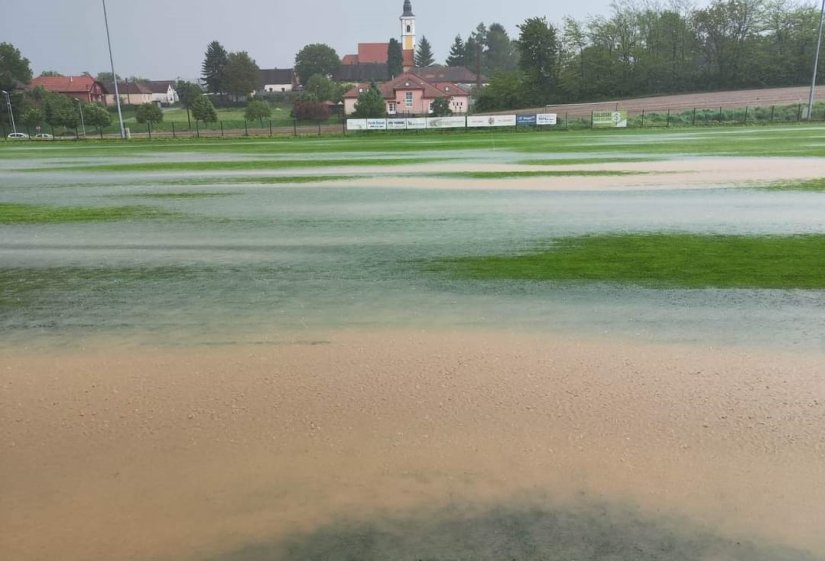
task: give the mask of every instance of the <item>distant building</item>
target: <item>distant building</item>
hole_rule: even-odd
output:
[[[410,69],[409,72],[416,75],[430,83],[436,84],[443,83],[450,83],[455,84],[468,91],[479,85],[484,86],[488,85],[489,81],[487,77],[478,75],[467,68],[462,66],[453,67],[434,65],[433,66],[421,68],[417,67]]]
[[[291,92],[296,89],[299,83],[297,76],[293,69],[261,69],[259,75],[259,84],[258,91],[262,93],[282,93]]]
[[[344,81],[359,80],[357,81],[376,80],[373,76],[380,73],[378,64],[387,68],[389,43],[358,43],[358,53],[345,55],[342,59],[342,69],[339,74],[348,78],[338,79]],[[404,72],[414,67],[414,56],[416,45],[415,15],[412,13],[411,0],[405,0],[402,15],[400,19],[402,28],[401,41]],[[388,79],[389,75],[386,71],[381,79]],[[365,74],[371,74],[370,78]]]
[[[41,87],[50,92],[65,95],[89,103],[95,102],[104,103],[107,92],[106,87],[94,78],[88,75],[81,76],[41,76],[33,80],[28,88],[32,89]]]
[[[154,95],[151,89],[146,85],[140,82],[126,81],[117,83],[117,86],[121,105],[132,106],[142,105],[148,103],[159,103],[154,100]],[[114,83],[107,83],[106,88],[107,91],[106,100],[106,106],[116,106],[116,100]]]
[[[470,94],[458,85],[445,82],[434,84],[430,83],[411,73],[405,73],[392,80],[378,85],[386,103],[386,111],[388,115],[429,115],[432,111],[432,104],[436,99],[443,98],[448,99],[451,110],[457,114],[464,114],[468,112],[470,100]],[[344,107],[345,115],[351,115],[354,111],[359,95],[370,87],[370,83],[362,83],[348,91],[344,96]]]
[[[146,81],[142,83],[152,92],[152,101],[161,105],[168,106],[179,102],[179,97],[176,90],[176,81]]]

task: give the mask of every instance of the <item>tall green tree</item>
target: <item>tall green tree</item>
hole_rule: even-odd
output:
[[[263,119],[267,119],[270,118],[272,113],[270,105],[266,101],[258,100],[249,102],[245,110],[245,119],[248,121],[252,121],[259,120],[262,127],[263,125]]]
[[[59,94],[49,93],[45,96],[44,103],[44,114],[46,122],[53,127],[63,127],[69,129],[76,129],[80,124],[80,116],[75,101],[71,98]]]
[[[175,85],[175,89],[177,93],[180,104],[186,109],[189,128],[191,128],[191,111],[194,101],[203,94],[202,89],[198,85],[191,82],[179,80]]]
[[[339,86],[332,80],[326,76],[320,74],[316,74],[307,81],[304,87],[305,92],[310,95],[316,100],[321,102],[326,101],[337,101],[341,94]]]
[[[465,66],[477,74],[482,74],[484,70],[484,61],[486,57],[487,31],[486,25],[482,22],[476,28],[469,36],[465,44]]]
[[[388,45],[388,69],[390,77],[394,78],[400,75],[403,71],[403,54],[401,42],[394,38],[390,38]]]
[[[556,80],[556,66],[558,47],[555,29],[547,22],[546,18],[539,18],[535,17],[527,20],[518,26],[520,31],[520,36],[517,43],[519,55],[519,67],[524,77],[525,96],[531,104],[541,105],[551,100],[555,92]]]
[[[260,70],[255,61],[244,51],[230,53],[227,58],[227,62],[224,68],[225,91],[236,98],[248,96],[258,89],[260,80]]]
[[[0,44],[0,89],[11,92],[16,89],[19,84],[28,84],[32,79],[32,73],[29,60],[22,56],[21,52],[10,43],[4,42]]]
[[[380,91],[374,82],[368,89],[360,93],[357,101],[355,105],[355,111],[352,117],[359,118],[380,118],[385,116],[387,110],[385,101]]]
[[[418,67],[428,67],[434,63],[434,57],[431,45],[425,36],[422,38],[414,57],[415,59],[415,65]]]
[[[450,102],[449,98],[445,97],[441,97],[433,100],[431,107],[433,116],[438,117],[451,116],[453,112],[450,106]]]
[[[295,61],[295,70],[303,84],[308,80],[314,75],[319,74],[330,77],[338,71],[341,65],[341,61],[334,49],[324,44],[310,44],[301,49],[296,56]]]
[[[106,84],[114,82],[113,75],[112,73],[107,71],[97,73],[96,80],[104,84]],[[122,77],[118,74],[117,79],[118,82],[122,81]]]
[[[61,77],[64,75],[56,71],[52,70],[49,70],[41,72],[40,77]]]
[[[504,27],[498,23],[492,23],[486,33],[485,47],[486,45],[483,67],[483,72],[488,75],[492,75],[500,71],[510,71],[516,69],[518,62],[518,55],[514,44]]]
[[[225,72],[226,66],[229,60],[227,51],[218,41],[214,41],[208,45],[202,68],[202,77],[208,92],[219,95],[225,93],[227,89]]]
[[[461,36],[462,35],[457,35],[452,46],[451,47],[449,55],[446,61],[446,66],[457,67],[466,66],[466,46]]]
[[[217,121],[217,113],[214,106],[209,98],[205,95],[199,95],[194,101],[192,105],[192,116],[198,121],[202,121],[206,123],[215,122]]]

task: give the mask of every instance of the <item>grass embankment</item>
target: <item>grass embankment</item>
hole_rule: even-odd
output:
[[[0,203],[0,224],[37,224],[87,222],[99,222],[170,217],[171,213],[148,206],[92,207],[62,207],[56,206]]]
[[[322,159],[325,154],[368,153],[376,154],[481,150],[507,151],[526,154],[593,154],[600,158],[617,158],[621,155],[631,154],[639,158],[674,155],[715,156],[804,156],[825,157],[825,127],[818,125],[794,125],[700,129],[650,129],[512,132],[464,131],[460,132],[388,133],[340,137],[203,139],[103,141],[23,143],[17,142],[0,142],[0,158],[22,160],[34,158],[124,157],[162,153],[284,154],[311,154]],[[591,160],[563,163],[604,163]],[[542,164],[560,163],[553,159]]]
[[[557,240],[549,250],[523,255],[500,255],[446,259],[429,264],[428,269],[448,273],[461,278],[485,280],[577,281],[623,283],[655,287],[707,288],[814,289],[825,289],[825,235],[777,236],[725,236],[674,234],[639,234],[591,236]]]

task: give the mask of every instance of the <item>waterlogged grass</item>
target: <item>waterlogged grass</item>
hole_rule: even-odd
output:
[[[247,171],[301,168],[379,166],[399,166],[444,161],[442,158],[377,158],[361,159],[352,158],[348,159],[313,159],[291,160],[240,160],[218,161],[188,161],[142,162],[115,164],[71,166],[62,167],[26,168],[19,171],[50,172],[102,172],[106,173],[131,172],[195,172],[243,170]]]
[[[234,176],[230,177],[224,176],[216,178],[212,177],[206,178],[188,178],[168,180],[153,181],[153,184],[170,185],[221,185],[244,184],[260,184],[264,185],[283,184],[299,184],[329,182],[338,181],[362,177],[357,175],[347,176],[335,176],[304,175],[300,176]]]
[[[174,214],[149,206],[88,207],[67,207],[44,205],[36,205],[9,203],[0,203],[0,224],[39,224],[85,222],[99,222],[159,218],[165,218]]]
[[[448,259],[429,264],[429,269],[468,279],[484,280],[575,281],[626,283],[654,287],[788,289],[825,289],[825,235],[777,236],[725,236],[674,234],[640,234],[593,236],[557,240],[550,249],[523,255],[499,255]]]
[[[795,181],[775,183],[767,187],[769,190],[789,191],[825,192],[825,178],[819,178],[817,179],[802,181]]]
[[[543,171],[491,171],[469,172],[450,172],[435,174],[427,174],[431,177],[455,178],[478,179],[487,179],[491,180],[498,179],[512,179],[538,177],[588,177],[611,176],[642,175],[645,172],[614,171],[608,170],[583,170],[579,171],[555,170],[545,170]]]
[[[126,197],[145,198],[167,200],[191,200],[217,198],[232,196],[234,195],[233,193],[217,192],[166,192],[162,193],[137,193],[122,195]]]

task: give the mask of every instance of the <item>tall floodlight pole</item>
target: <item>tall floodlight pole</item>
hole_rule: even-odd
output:
[[[126,136],[122,113],[117,80],[113,59],[111,43],[106,6],[105,0],[102,0],[107,37],[111,68],[115,91],[115,98],[117,106],[120,126],[121,138],[125,139]]]
[[[16,135],[17,132],[13,114],[13,109],[10,101],[10,97],[7,91],[3,90],[2,92],[5,97],[7,106],[9,111],[10,119],[13,131]]]
[[[83,132],[84,137],[86,136],[86,132],[84,118],[82,107],[82,103],[79,98],[75,98],[76,103],[77,102],[81,120],[81,124]]]
[[[821,50],[823,30],[823,23],[825,23],[825,0],[823,0],[821,10],[819,28],[817,45],[816,49],[812,81],[809,99],[808,112],[808,121],[812,120],[814,98],[815,94],[816,81],[818,70],[819,55]]]

